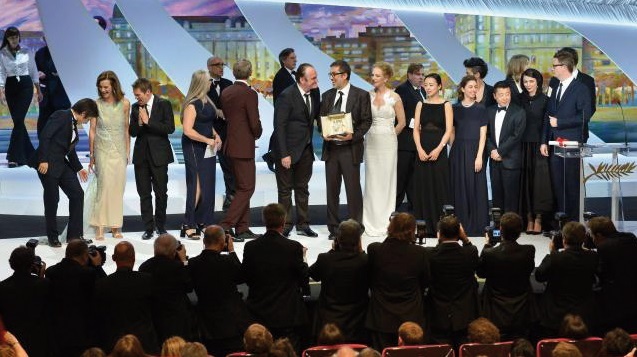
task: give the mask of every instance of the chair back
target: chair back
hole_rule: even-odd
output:
[[[597,356],[602,348],[602,339],[598,337],[591,337],[581,340],[572,340],[561,338],[540,340],[537,344],[536,353],[536,357],[551,357],[553,350],[559,342],[568,342],[574,345],[579,349],[583,356]]]
[[[338,344],[340,345],[318,346],[311,347],[303,351],[302,357],[330,357],[337,352],[339,348],[343,347],[347,347],[351,348],[356,351],[361,351],[369,346],[362,344]]]
[[[246,352],[233,352],[235,353],[231,353],[227,355],[225,356],[227,357],[246,357],[253,356],[250,353]]]
[[[497,357],[509,357],[510,352],[512,344],[512,342],[500,342],[491,344],[469,343],[461,345],[459,349],[459,357],[476,357],[480,356]]]
[[[382,357],[455,357],[455,353],[451,345],[445,344],[440,345],[428,345],[406,346],[391,347],[385,348],[382,352]]]

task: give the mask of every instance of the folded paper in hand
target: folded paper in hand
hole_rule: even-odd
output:
[[[341,113],[337,114],[333,114],[325,116],[321,116],[321,126],[322,134],[324,138],[333,137],[339,135],[353,134],[353,127],[351,113]]]
[[[204,158],[208,158],[216,156],[217,151],[216,146],[217,145],[207,145],[206,148],[204,155]]]

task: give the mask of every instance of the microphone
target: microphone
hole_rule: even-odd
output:
[[[620,100],[619,99],[615,99],[612,102],[613,104],[617,104],[620,109],[622,116],[623,125],[624,135],[624,143],[627,149],[628,145],[627,130],[627,126],[623,109],[623,107]]]

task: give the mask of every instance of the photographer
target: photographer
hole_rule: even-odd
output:
[[[600,331],[605,331],[614,327],[620,327],[629,331],[637,330],[637,278],[637,239],[633,233],[625,232],[618,232],[613,223],[608,217],[594,217],[587,222],[599,257],[599,274],[601,290],[599,295],[601,306],[601,322]]]
[[[431,284],[428,295],[428,306],[426,310],[429,314],[431,340],[436,343],[448,343],[458,347],[466,338],[468,324],[478,317],[477,283],[475,273],[479,260],[477,248],[473,246],[463,229],[457,217],[452,215],[441,218],[438,224],[438,236],[439,244],[435,247],[427,249],[431,272]],[[457,242],[462,241],[462,246]]]
[[[92,316],[86,312],[91,310],[91,302],[93,298],[95,284],[97,280],[107,275],[102,268],[102,258],[100,254],[89,255],[89,248],[84,240],[73,240],[68,243],[65,253],[65,258],[60,262],[46,269],[45,276],[51,280],[51,293],[48,305],[51,315],[51,329],[53,333],[53,339],[56,343],[58,348],[55,355],[64,356],[75,356],[93,345],[93,321]]]
[[[248,325],[249,319],[246,305],[237,289],[237,285],[243,283],[241,264],[235,252],[232,236],[225,234],[223,227],[212,225],[205,228],[203,240],[204,248],[200,255],[189,260],[187,269],[191,278],[197,298],[197,304],[196,308],[202,340],[211,355],[218,356],[225,356],[231,352],[242,350],[242,333]],[[222,254],[225,250],[229,254]]]
[[[413,215],[405,213],[400,213],[392,218],[388,228],[388,236],[382,243],[374,242],[368,246],[370,285],[371,293],[369,309],[365,325],[371,331],[373,347],[380,351],[386,347],[395,346],[398,336],[397,332],[401,324],[406,321],[411,321],[423,326],[425,321],[424,312],[424,291],[427,286],[429,277],[428,265],[424,248],[414,244],[415,239],[416,221]]]
[[[500,330],[503,340],[511,340],[521,337],[527,338],[530,321],[530,311],[532,291],[529,277],[535,266],[534,257],[536,248],[532,245],[521,245],[517,243],[523,228],[522,218],[516,213],[508,212],[501,217],[499,226],[502,242],[494,247],[489,242],[489,236],[485,237],[485,245],[480,257],[480,262],[476,272],[478,276],[486,279],[481,298],[482,315],[492,321]]]
[[[364,323],[367,311],[369,282],[368,273],[368,256],[361,248],[361,238],[362,230],[360,224],[354,220],[350,219],[340,223],[332,248],[329,252],[319,254],[317,260],[309,269],[309,274],[312,279],[322,282],[318,305],[318,317],[315,324],[316,332],[327,323],[333,323],[337,325],[342,333],[346,342],[361,342],[367,340]]]
[[[35,257],[34,250],[21,245],[10,254],[9,264],[14,273],[8,278],[0,283],[0,313],[8,330],[12,331],[16,338],[22,342],[22,346],[28,351],[29,355],[35,357],[47,355],[48,348],[46,335],[48,330],[48,314],[46,308],[49,297],[50,283],[48,279],[43,278],[45,265],[35,265]],[[33,274],[36,267],[38,275]]]
[[[545,257],[535,273],[535,277],[538,282],[547,282],[546,287],[540,308],[540,325],[545,336],[556,336],[563,318],[568,313],[581,315],[589,329],[594,325],[593,321],[594,313],[593,288],[596,278],[596,272],[598,264],[598,255],[593,251],[587,250],[582,247],[586,237],[586,228],[579,222],[567,222],[562,229],[563,251],[558,251],[555,247],[555,242],[551,241],[549,245],[550,254]]]
[[[187,262],[186,249],[175,237],[169,234],[161,234],[154,242],[154,257],[147,260],[139,266],[139,271],[147,273],[152,276],[153,303],[152,310],[155,327],[159,341],[163,341],[172,336],[180,336],[186,340],[191,339],[191,305],[187,294],[192,291],[192,283],[185,266]]]

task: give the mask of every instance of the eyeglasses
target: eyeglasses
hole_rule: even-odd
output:
[[[330,78],[332,78],[336,76],[336,75],[340,75],[346,73],[344,72],[330,72],[329,75]]]
[[[212,66],[223,66],[226,64],[222,62],[223,63],[214,63],[210,65]]]
[[[553,69],[554,68],[562,66],[565,66],[565,64],[552,64]]]

